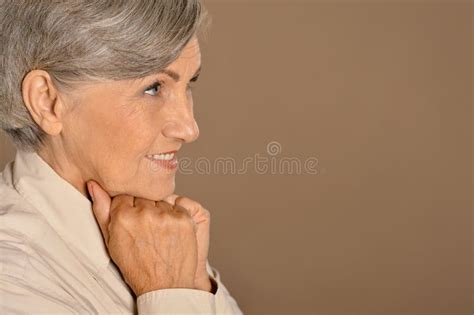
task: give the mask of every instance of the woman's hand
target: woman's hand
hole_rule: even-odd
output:
[[[195,288],[204,291],[211,291],[212,286],[210,280],[206,267],[208,257],[210,237],[210,212],[199,203],[189,198],[176,195],[171,195],[164,199],[164,200],[170,204],[180,206],[188,210],[196,225],[196,234],[198,250],[197,265],[195,280]]]
[[[210,282],[206,269],[206,265],[209,243],[209,212],[203,208],[197,203],[187,198],[174,195],[167,197],[165,201],[153,201],[126,195],[119,195],[112,199],[97,183],[90,181],[88,185],[89,191],[93,199],[93,210],[102,232],[110,256],[119,268],[127,283],[137,296],[147,292],[167,288],[188,288],[205,290],[210,291]]]

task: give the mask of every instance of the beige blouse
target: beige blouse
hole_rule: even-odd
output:
[[[237,304],[222,283],[218,271],[208,264],[208,272],[217,283],[217,294],[191,289],[164,289],[146,293],[136,298],[125,282],[116,266],[107,254],[100,230],[92,211],[90,201],[62,178],[45,162],[35,153],[18,151],[15,161],[10,162],[0,175],[0,314],[192,314],[242,314]]]

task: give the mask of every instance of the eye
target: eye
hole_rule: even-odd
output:
[[[199,75],[199,74],[197,75],[190,80],[188,86],[188,90],[192,90],[193,88],[194,83],[198,81]]]
[[[161,84],[160,82],[156,82],[154,83],[145,89],[145,94],[152,95],[150,96],[154,96],[158,95],[161,89]]]

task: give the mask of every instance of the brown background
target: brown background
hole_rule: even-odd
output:
[[[275,157],[318,158],[317,174],[259,174],[252,168],[240,175],[213,172],[206,174],[179,175],[177,192],[201,201],[213,212],[211,263],[220,271],[225,283],[246,314],[472,314],[472,175],[472,55],[472,2],[448,1],[370,1],[206,1],[213,18],[213,25],[208,39],[203,45],[203,74],[196,90],[196,114],[201,131],[200,140],[184,149],[182,155],[195,159],[203,157],[212,162],[219,157],[233,158],[238,166],[245,157],[268,156],[266,146],[271,140],[280,143],[282,151]],[[1,137],[0,167],[13,156],[13,148]]]

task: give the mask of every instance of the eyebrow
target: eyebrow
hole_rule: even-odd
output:
[[[176,72],[172,70],[166,69],[163,70],[159,72],[167,75],[172,78],[175,82],[178,82],[180,79],[180,75]],[[201,65],[197,70],[193,76],[193,78],[194,78],[200,74],[201,70]]]

